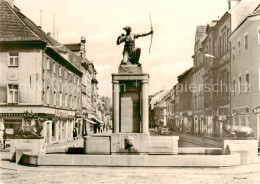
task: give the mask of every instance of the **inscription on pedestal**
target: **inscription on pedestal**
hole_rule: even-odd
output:
[[[121,94],[121,117],[120,115],[121,123],[121,132],[124,133],[140,133],[140,97],[139,93],[127,92]]]

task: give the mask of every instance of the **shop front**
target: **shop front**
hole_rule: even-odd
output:
[[[40,125],[41,127],[40,135],[44,137],[47,144],[51,144],[55,143],[68,141],[73,140],[72,130],[75,125],[75,111],[67,110],[62,110],[46,107],[16,107],[18,106],[9,108],[5,107],[1,109],[3,113],[0,113],[0,125],[1,129],[5,135],[0,134],[7,139],[7,140],[14,136],[18,129],[20,129],[24,126],[36,126],[35,123],[40,117],[42,120]]]

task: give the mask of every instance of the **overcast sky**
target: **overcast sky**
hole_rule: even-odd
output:
[[[97,78],[99,82],[99,95],[111,96],[111,73],[116,73],[122,57],[123,44],[117,47],[116,42],[117,37],[124,32],[122,28],[127,25],[132,27],[133,33],[144,33],[150,31],[150,23],[149,12],[151,12],[152,21],[154,32],[151,53],[149,53],[149,48],[151,37],[147,36],[136,40],[136,47],[140,47],[142,50],[140,61],[142,64],[144,71],[150,74],[150,95],[164,88],[169,89],[177,82],[177,76],[193,65],[192,60],[196,27],[198,25],[205,25],[215,19],[222,16],[228,8],[227,0],[125,0],[28,0],[14,0],[14,4],[28,17],[34,21],[37,25],[40,25],[40,10],[42,10],[42,27],[44,31],[53,33],[53,14],[55,14],[55,25],[58,29],[58,40],[62,43],[79,43],[81,35],[86,37],[86,53],[89,60],[93,61],[98,73]]]

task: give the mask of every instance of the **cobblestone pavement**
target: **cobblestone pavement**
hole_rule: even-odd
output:
[[[96,184],[94,183],[115,184],[125,183],[128,184],[141,184],[146,183],[153,184],[164,183],[162,184],[177,183],[196,183],[202,184],[207,183],[215,183],[220,184],[239,183],[243,184],[260,183],[260,170],[254,171],[244,166],[228,168],[144,168],[136,167],[132,168],[104,167],[50,167],[30,168],[26,167],[22,170],[16,170],[0,169],[2,182],[8,184],[25,183],[23,184],[36,183],[71,183],[75,184],[79,183]]]
[[[146,183],[153,184],[175,184],[173,183],[182,184],[215,184],[213,183],[222,184],[237,184],[260,184],[260,164],[255,164],[243,166],[219,168],[193,168],[155,167],[144,168],[140,167],[65,167],[31,167],[18,165],[15,163],[10,163],[8,160],[9,153],[5,152],[1,152],[0,155],[1,158],[0,163],[0,183],[11,184],[29,184],[33,183],[42,184],[53,183],[78,184],[76,183],[85,184],[83,183],[92,184],[100,183],[107,184],[119,184],[123,183],[130,184],[142,184]],[[190,146],[185,143],[184,142],[183,147]]]

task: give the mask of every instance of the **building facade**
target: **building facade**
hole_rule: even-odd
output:
[[[191,133],[194,131],[194,127],[192,111],[192,90],[190,89],[192,82],[192,78],[191,73],[193,69],[193,67],[191,67],[191,68],[185,71],[185,72],[178,76],[178,87],[179,105],[179,127],[179,131],[183,133]]]
[[[199,135],[203,134],[205,119],[204,112],[204,88],[203,90],[204,84],[204,78],[203,80],[204,72],[204,59],[203,61],[204,54],[202,51],[202,41],[205,39],[206,35],[206,26],[197,26],[195,36],[194,54],[192,58],[193,58],[193,65],[194,67],[192,71],[192,84],[195,88],[192,92],[192,108],[194,128],[192,133],[195,134]]]
[[[247,126],[252,128],[254,130],[256,138],[260,140],[259,134],[260,132],[260,113],[259,109],[260,89],[260,65],[259,60],[260,54],[259,50],[260,46],[260,8],[258,7],[251,15],[247,16],[245,20],[237,27],[232,34],[229,39],[232,47],[231,62],[231,77],[232,81],[231,102],[231,107],[232,113],[237,115],[234,116],[232,121],[233,125]]]
[[[2,15],[6,15],[0,17],[0,49],[0,66],[1,70],[0,77],[1,82],[0,93],[0,122],[6,133],[10,138],[20,126],[33,125],[36,120],[29,116],[27,112],[33,113],[40,117],[48,119],[44,123],[41,135],[44,136],[46,143],[51,144],[58,142],[72,140],[73,138],[73,127],[77,126],[78,120],[75,115],[81,108],[81,81],[82,73],[80,69],[81,59],[44,32],[41,28],[37,26],[29,19],[16,7],[6,1],[0,0],[0,10]]]

